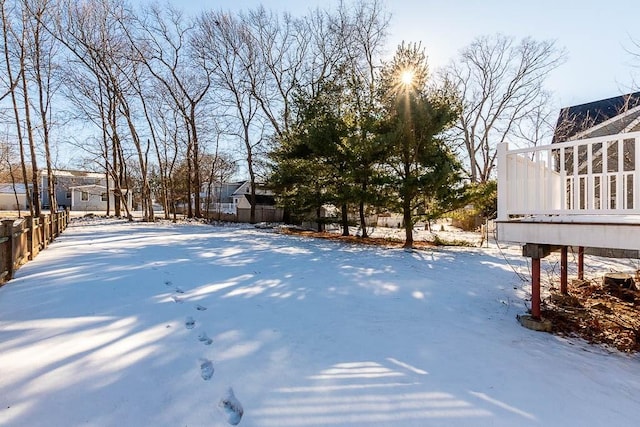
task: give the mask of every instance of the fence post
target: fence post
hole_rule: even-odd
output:
[[[27,231],[27,247],[29,252],[28,259],[33,260],[37,253],[35,249],[37,238],[35,238],[37,230],[37,223],[38,219],[31,216],[25,216]]]
[[[56,213],[52,213],[51,216],[52,231],[51,234],[51,240],[53,240],[57,237],[59,233],[58,214]]]
[[[48,236],[47,240],[50,244],[54,237],[54,233],[53,216],[52,214],[47,214],[48,230]]]
[[[7,267],[7,273],[5,277],[4,276],[5,281],[13,279],[14,275],[14,246],[13,229],[14,219],[7,219],[2,221],[2,236],[8,239],[5,246],[5,250],[3,251],[4,259],[6,263]]]
[[[41,244],[43,249],[47,247],[49,242],[49,236],[50,226],[48,222],[49,216],[48,214],[42,214],[40,215],[41,225]]]
[[[34,256],[36,256],[40,251],[42,247],[41,230],[41,222],[39,217],[35,217],[34,219],[33,217],[34,223],[33,236],[35,236],[34,239],[34,248],[35,252]]]

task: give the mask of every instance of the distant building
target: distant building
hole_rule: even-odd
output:
[[[26,189],[24,184],[20,183],[13,184],[9,183],[0,184],[0,210],[25,210],[29,209]]]
[[[56,195],[56,201],[59,209],[63,209],[68,208],[75,211],[106,211],[108,202],[112,209],[115,204],[115,195],[114,191],[115,187],[113,180],[109,177],[109,191],[107,191],[107,179],[104,173],[100,173],[72,170],[54,170],[52,173],[55,181]],[[49,185],[48,179],[46,171],[40,171],[41,181],[41,195],[42,205],[44,209],[50,209],[50,203],[48,191]],[[127,204],[131,209],[132,203],[132,198],[129,192],[123,189],[126,196]]]
[[[233,202],[237,208],[244,209],[251,209],[251,185],[250,181],[246,181],[241,183],[241,185],[232,193]],[[275,198],[273,192],[265,188],[264,185],[257,184],[255,193],[256,201],[256,207],[275,207]]]
[[[244,182],[235,182],[225,183],[216,182],[211,184],[207,183],[203,183],[201,194],[202,208],[206,210],[228,214],[236,214],[236,205],[233,196],[234,193]]]
[[[204,184],[201,192],[202,208],[211,212],[218,213],[233,214],[238,222],[249,222],[250,218],[251,204],[251,185],[250,181],[241,181],[237,182],[225,183]],[[273,192],[260,184],[256,184],[256,191],[255,205],[256,211],[256,222],[278,222],[282,221],[283,215],[282,209],[276,207],[275,198]]]

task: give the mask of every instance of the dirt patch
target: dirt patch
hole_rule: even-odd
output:
[[[640,291],[625,289],[617,285],[605,285],[591,281],[574,280],[569,286],[567,295],[563,295],[554,289],[551,294],[543,303],[541,311],[542,317],[551,320],[553,324],[553,332],[562,335],[580,337],[591,343],[608,345],[624,352],[640,352]]]

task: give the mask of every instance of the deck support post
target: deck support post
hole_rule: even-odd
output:
[[[541,312],[541,259],[546,257],[553,251],[560,249],[560,247],[543,244],[537,244],[527,243],[522,247],[523,256],[531,258],[531,307],[530,314],[516,316],[520,324],[525,327],[533,330],[550,332],[553,326],[550,320],[546,319],[542,319]]]
[[[561,263],[560,286],[561,294],[566,295],[568,292],[567,284],[568,282],[568,270],[567,272],[568,264],[568,250],[567,246],[561,246]]]
[[[541,321],[541,285],[540,281],[541,263],[541,259],[549,255],[553,249],[550,245],[530,244],[529,243],[523,246],[523,256],[531,258],[532,262],[531,305],[531,318],[537,321]]]
[[[584,247],[580,246],[578,249],[578,279],[580,280],[584,280]]]
[[[537,320],[541,320],[541,297],[540,274],[540,267],[541,265],[540,258],[532,258],[532,284],[531,311],[531,315],[533,319]]]

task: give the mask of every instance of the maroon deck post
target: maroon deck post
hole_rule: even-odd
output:
[[[580,246],[578,249],[578,279],[583,281],[584,277],[584,247]]]
[[[568,292],[567,281],[568,283],[568,274],[567,270],[568,266],[568,250],[567,246],[562,246],[561,251],[561,266],[560,289],[562,294],[567,294]]]
[[[540,275],[541,263],[540,258],[532,258],[532,287],[531,310],[531,314],[533,319],[537,320],[541,320],[541,296]]]

